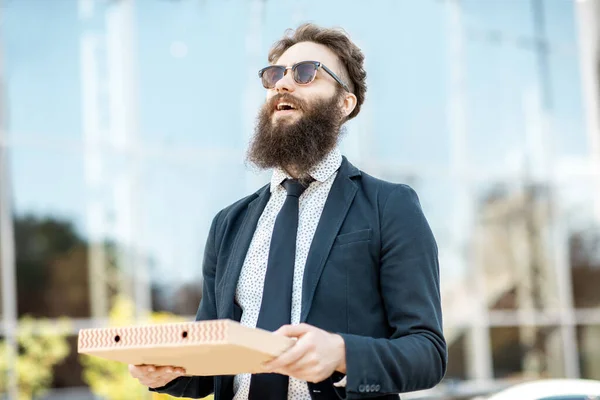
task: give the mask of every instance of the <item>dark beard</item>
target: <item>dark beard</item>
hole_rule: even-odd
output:
[[[300,177],[306,177],[311,168],[317,164],[336,146],[339,139],[343,116],[339,103],[342,91],[338,90],[332,98],[314,101],[310,105],[288,94],[275,96],[263,106],[259,114],[256,129],[248,151],[248,161],[263,169],[276,167],[283,168],[294,168],[294,172]],[[271,119],[275,109],[275,103],[280,100],[287,100],[304,113],[294,122],[285,121],[285,117],[273,123]]]

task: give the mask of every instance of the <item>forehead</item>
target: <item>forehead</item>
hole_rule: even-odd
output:
[[[338,63],[338,57],[329,48],[323,45],[312,42],[300,42],[287,49],[276,62],[276,64],[281,65],[290,66],[298,62],[305,61],[319,61],[329,67],[337,69]]]

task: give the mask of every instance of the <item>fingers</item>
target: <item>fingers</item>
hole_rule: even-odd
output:
[[[319,365],[319,360],[315,353],[307,353],[302,355],[299,359],[291,364],[288,364],[285,368],[287,371],[294,374],[300,371],[303,371],[315,368]]]
[[[129,371],[131,376],[139,381],[143,385],[151,388],[162,387],[176,378],[185,374],[185,369],[179,367],[167,366],[141,365],[129,365]]]
[[[171,378],[161,377],[163,378],[151,379],[140,379],[139,382],[143,385],[149,388],[158,388],[166,385],[174,379],[175,378]]]
[[[160,387],[165,385],[183,374],[181,371],[176,371],[170,367],[158,367],[152,368],[152,367],[147,369],[151,371],[137,379],[141,384],[148,387],[153,388]]]
[[[278,369],[285,368],[289,365],[294,363],[301,359],[306,353],[314,349],[314,342],[311,341],[309,336],[305,336],[297,341],[294,346],[290,348],[278,357],[264,364],[264,368],[268,371],[273,371]]]
[[[313,328],[312,326],[304,323],[293,325],[285,325],[281,327],[273,333],[280,335],[291,337],[299,337],[311,331]]]
[[[322,381],[331,375],[331,370],[319,360],[315,353],[307,353],[296,362],[282,369],[283,374],[294,377],[298,379],[307,381],[308,382],[317,383]]]
[[[134,377],[145,376],[160,376],[166,374],[185,374],[185,369],[180,367],[168,366],[144,365],[130,365],[129,367],[130,371]]]

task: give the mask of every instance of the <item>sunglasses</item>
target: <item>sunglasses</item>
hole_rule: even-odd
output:
[[[302,61],[290,67],[275,65],[269,66],[264,68],[259,71],[259,77],[261,78],[263,86],[267,89],[273,89],[278,81],[284,77],[288,70],[292,70],[294,81],[298,84],[303,85],[307,85],[313,82],[319,69],[321,68],[336,80],[346,91],[350,92],[348,86],[332,71],[323,64],[317,61]]]

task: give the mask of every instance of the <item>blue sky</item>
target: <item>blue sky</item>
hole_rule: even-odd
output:
[[[285,29],[305,20],[344,27],[365,51],[369,90],[364,112],[351,126],[350,133],[360,129],[369,132],[368,149],[344,143],[351,155],[366,151],[386,162],[437,172],[421,179],[418,189],[431,221],[442,242],[451,232],[444,215],[452,210],[453,202],[447,198],[454,182],[449,176],[451,143],[448,119],[450,68],[448,13],[441,0],[367,2],[342,0],[266,1],[258,10],[252,1],[191,0],[171,1],[147,0],[136,2],[134,31],[138,46],[132,56],[137,77],[140,145],[154,154],[142,160],[137,214],[140,221],[139,244],[157,262],[157,276],[177,269],[166,278],[187,279],[197,277],[208,224],[217,210],[247,193],[251,186],[235,184],[248,177],[242,158],[255,114],[264,96],[255,72],[265,63],[269,46]],[[15,0],[3,2],[2,29],[6,75],[10,139],[18,144],[11,153],[16,211],[60,215],[73,220],[86,234],[86,208],[92,198],[107,203],[107,220],[120,219],[111,188],[125,169],[131,168],[131,154],[103,152],[105,189],[86,190],[85,157],[79,150],[83,142],[81,93],[80,38],[83,32],[104,30],[107,9],[97,8],[93,19],[81,20],[77,0]],[[496,172],[510,171],[510,160],[523,152],[528,123],[523,107],[527,93],[540,94],[536,53],[513,45],[511,40],[533,36],[533,18],[529,0],[464,0],[462,17],[465,40],[464,67],[469,159],[471,168]],[[548,38],[556,49],[550,56],[553,137],[558,157],[581,157],[587,153],[576,52],[576,35],[573,1],[545,0]],[[256,45],[247,39],[254,23],[251,15],[260,16]],[[501,32],[505,42],[486,41],[481,32]],[[185,56],[173,55],[173,49],[184,45]],[[38,148],[27,143],[46,143]]]

